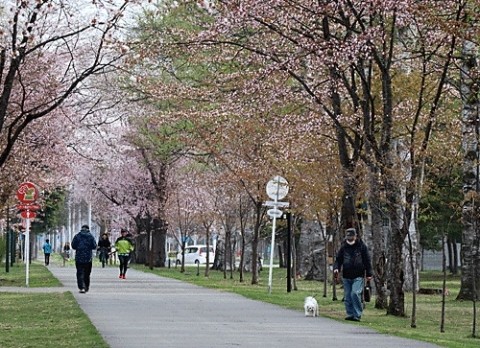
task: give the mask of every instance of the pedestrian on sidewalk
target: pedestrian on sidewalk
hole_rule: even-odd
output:
[[[45,266],[48,266],[49,264],[50,256],[52,252],[52,247],[50,243],[49,244],[49,239],[46,239],[44,244],[43,245],[43,249],[45,262]]]
[[[102,264],[102,267],[105,267],[105,264],[108,264],[109,255],[111,250],[111,243],[106,233],[103,233],[101,237],[98,242],[98,246],[99,258]]]
[[[71,249],[69,241],[68,243],[67,241],[64,245],[63,250],[64,254],[64,258],[67,259],[69,259],[70,255],[70,251]]]
[[[125,229],[121,229],[121,236],[116,240],[115,245],[116,251],[119,259],[120,265],[120,272],[119,279],[126,279],[126,274],[130,257],[130,253],[134,251],[134,245],[132,241],[128,236],[128,231]]]
[[[347,316],[344,320],[360,321],[363,311],[362,294],[364,286],[364,277],[368,280],[372,279],[372,272],[371,259],[366,245],[357,236],[356,230],[353,228],[346,229],[346,237],[337,254],[333,270],[335,278],[338,279],[340,268],[342,273],[344,292],[344,302]]]
[[[88,225],[83,225],[80,232],[74,236],[71,245],[72,249],[76,250],[75,257],[77,283],[80,293],[85,293],[89,291],[90,285],[90,278],[92,267],[93,251],[98,247],[94,237],[90,232]]]

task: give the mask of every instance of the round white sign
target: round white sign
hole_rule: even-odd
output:
[[[276,200],[280,200],[287,196],[289,190],[288,183],[286,179],[280,176],[275,176],[274,178],[267,183],[266,190],[267,194],[270,198]]]

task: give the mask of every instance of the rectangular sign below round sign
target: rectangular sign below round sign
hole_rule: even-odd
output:
[[[40,205],[36,204],[19,204],[15,207],[19,210],[25,210],[36,211],[41,209]]]
[[[25,210],[21,211],[21,217],[25,219],[32,219],[36,217],[36,213],[28,210]]]

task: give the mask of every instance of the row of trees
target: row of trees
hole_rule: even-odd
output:
[[[477,62],[471,57],[466,59],[462,47],[471,40],[476,29],[476,3],[472,1],[446,1],[440,6],[436,1],[383,1],[339,1],[334,3],[310,1],[205,1],[200,4],[175,1],[157,17],[153,11],[144,24],[149,40],[141,41],[132,49],[144,52],[141,61],[143,74],[137,86],[164,106],[160,111],[163,122],[172,123],[188,120],[194,125],[196,148],[213,155],[229,171],[242,179],[255,205],[261,201],[261,188],[272,168],[283,173],[294,186],[294,204],[307,217],[317,216],[333,225],[336,214],[327,214],[329,208],[305,199],[305,192],[322,185],[312,195],[317,199],[330,193],[323,180],[310,177],[304,167],[313,168],[324,158],[336,173],[334,186],[342,186],[333,194],[341,194],[339,231],[352,226],[371,232],[378,293],[376,305],[395,315],[404,315],[404,278],[414,278],[415,269],[404,263],[407,236],[417,241],[419,204],[426,187],[425,176],[450,166],[452,157],[459,159],[460,143],[451,144],[472,121],[459,122],[460,100],[474,102],[465,93],[472,90],[465,83],[477,80],[462,62]],[[463,284],[460,298],[472,298],[478,276],[474,271],[479,260],[477,250],[464,245]],[[370,223],[363,227],[357,219],[359,202],[366,202]],[[476,168],[476,134],[472,132],[471,169]],[[464,191],[477,192],[474,185],[464,185]],[[248,177],[248,168],[256,169],[256,178]],[[473,227],[468,233],[475,240],[479,240]],[[476,218],[476,214],[469,213],[464,219]],[[414,265],[419,266],[413,249]],[[478,175],[471,175],[470,180],[478,180]]]
[[[51,1],[12,3],[13,11],[0,13],[5,22],[11,14],[9,30],[2,33],[0,123],[1,202],[7,205],[16,183],[28,178],[46,188],[65,187],[75,201],[88,200],[95,208],[95,218],[105,231],[129,224],[140,234],[147,261],[151,266],[165,266],[165,244],[168,233],[180,242],[194,231],[223,230],[226,242],[234,232],[239,230],[250,261],[258,258],[258,241],[265,224],[265,183],[276,173],[286,177],[292,187],[288,198],[295,215],[306,220],[325,221],[328,233],[341,240],[343,229],[356,226],[371,244],[377,289],[376,306],[394,315],[405,315],[404,292],[405,279],[415,280],[417,250],[411,249],[414,268],[404,263],[406,240],[419,241],[418,221],[442,220],[432,215],[421,214],[418,206],[433,184],[429,179],[448,180],[447,169],[460,166],[462,134],[464,141],[466,178],[464,220],[462,284],[460,298],[473,299],[480,289],[479,264],[476,205],[478,145],[476,71],[476,1],[372,1],[245,0],[241,1],[166,1],[143,9],[135,27],[127,32],[115,31],[129,19],[127,4],[98,2],[92,17],[70,12],[76,7],[58,7]],[[251,262],[252,283],[257,283],[257,262]],[[55,23],[50,13],[59,13]],[[457,117],[463,107],[464,119]],[[450,207],[442,216],[452,215]]]

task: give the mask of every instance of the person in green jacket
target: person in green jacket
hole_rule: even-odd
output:
[[[128,236],[128,231],[125,229],[121,229],[121,236],[116,240],[115,245],[116,251],[119,259],[120,265],[120,272],[119,279],[126,279],[126,274],[131,253],[134,249],[134,245],[132,241]]]

